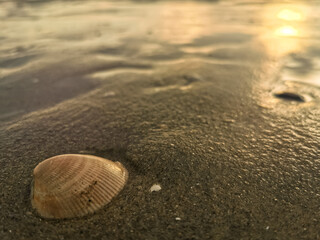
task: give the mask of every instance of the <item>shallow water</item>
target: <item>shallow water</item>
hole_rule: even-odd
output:
[[[22,239],[86,239],[91,238],[104,239],[208,239],[320,239],[320,164],[319,160],[320,128],[320,32],[320,1],[233,1],[118,1],[70,1],[22,2],[8,1],[0,3],[0,140],[1,163],[0,189],[2,189],[0,237]],[[85,218],[65,221],[47,221],[39,218],[30,205],[29,192],[33,168],[44,159],[61,153],[87,153],[119,161],[129,169],[129,183],[122,193],[106,208]],[[149,190],[152,184],[161,184],[162,190],[152,195]]]
[[[57,1],[40,3],[10,2],[1,2],[0,9],[1,26],[0,67],[0,97],[1,121],[14,118],[35,110],[50,106],[94,88],[111,75],[119,73],[128,73],[150,74],[160,68],[191,60],[217,64],[262,65],[265,71],[272,69],[273,75],[264,78],[265,88],[261,102],[274,108],[274,100],[269,93],[273,91],[292,91],[302,95],[306,95],[308,100],[315,101],[319,99],[320,76],[319,19],[317,15],[319,8],[317,2],[305,3],[284,3],[263,1],[171,2],[139,2],[77,1],[65,2]],[[46,98],[41,97],[46,91]]]

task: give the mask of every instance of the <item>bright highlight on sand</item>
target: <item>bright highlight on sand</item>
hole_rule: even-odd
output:
[[[285,10],[280,11],[277,16],[280,20],[281,19],[288,21],[299,21],[303,20],[303,17],[301,13],[293,10],[287,9],[283,9]]]

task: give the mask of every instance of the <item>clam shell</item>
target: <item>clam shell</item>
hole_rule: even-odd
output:
[[[82,216],[96,211],[111,201],[111,199],[121,191],[128,179],[128,173],[121,163],[90,155],[70,154],[66,154],[53,157],[45,160],[36,166],[33,173],[34,177],[31,193],[31,201],[32,205],[43,218],[69,218]]]

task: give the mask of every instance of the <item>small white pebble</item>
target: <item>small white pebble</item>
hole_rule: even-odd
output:
[[[174,219],[177,221],[181,221],[181,218],[177,217]]]
[[[156,191],[156,192],[161,190],[161,188],[160,184],[155,184],[150,188],[150,192],[152,192]]]
[[[269,230],[269,226],[268,227],[267,225],[266,230]]]
[[[107,91],[109,92],[104,93],[103,97],[104,95],[104,97],[115,96],[116,95],[115,92],[111,91]]]

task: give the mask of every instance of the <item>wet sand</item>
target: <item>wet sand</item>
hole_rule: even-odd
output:
[[[0,16],[7,21],[2,23],[0,71],[0,187],[1,191],[0,220],[0,239],[320,239],[320,121],[320,96],[318,75],[320,54],[317,10],[320,6],[317,0],[309,4],[231,1],[221,2],[183,2],[133,3],[73,2],[64,4],[55,1],[42,4],[36,3],[21,5],[0,3],[5,13]],[[30,201],[30,188],[33,168],[45,158],[64,153],[77,153],[90,154],[121,162],[129,170],[129,180],[122,192],[100,211],[85,217],[67,220],[48,220],[40,218],[32,208]],[[291,92],[303,96],[304,102],[275,97],[278,91]],[[291,20],[281,18],[281,12],[287,9],[296,14],[291,14]],[[151,193],[149,188],[157,182],[163,189]],[[301,12],[301,19],[296,19]]]

